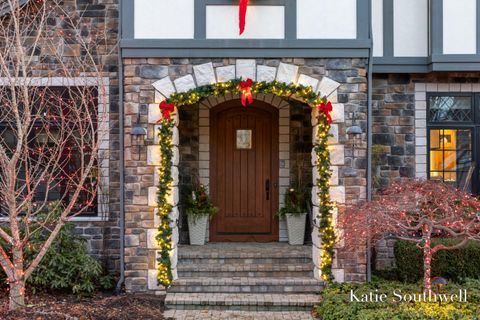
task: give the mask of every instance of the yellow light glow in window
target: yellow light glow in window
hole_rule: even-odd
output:
[[[455,182],[457,179],[456,169],[457,171],[457,151],[456,130],[450,130],[452,129],[444,130],[430,130],[430,177],[433,179],[442,179],[448,182]]]

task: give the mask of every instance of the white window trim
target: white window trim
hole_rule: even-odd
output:
[[[76,77],[72,78],[62,77],[41,78],[29,77],[24,78],[18,78],[14,81],[19,85],[37,87],[41,87],[56,86],[60,87],[75,86],[95,86],[98,90],[98,114],[100,119],[98,128],[99,150],[101,156],[100,171],[100,185],[105,188],[100,188],[97,195],[98,207],[98,211],[96,216],[78,216],[70,218],[69,221],[74,222],[85,222],[104,221],[108,220],[109,206],[109,192],[108,188],[110,184],[109,167],[110,167],[109,160],[109,118],[110,112],[109,89],[110,79],[107,77]],[[11,84],[11,79],[6,77],[0,77],[0,86],[5,86]],[[7,221],[9,218],[0,218],[0,221]]]
[[[427,146],[427,93],[460,93],[464,92],[471,93],[476,93],[480,92],[480,83],[415,83],[415,154],[416,176],[417,179],[428,179]]]

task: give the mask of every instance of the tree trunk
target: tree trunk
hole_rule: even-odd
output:
[[[19,244],[17,247],[13,246],[12,253],[14,265],[14,272],[13,274],[14,278],[10,283],[9,306],[9,310],[14,310],[24,308],[25,304],[25,280],[23,266],[23,252],[22,248]]]
[[[424,248],[423,252],[424,256],[424,292],[428,294],[431,290],[431,263],[432,259],[431,238],[431,234],[430,230],[427,230],[427,232],[424,232]]]
[[[25,304],[25,282],[23,281],[15,281],[17,282],[12,282],[10,283],[9,304],[9,310],[15,310],[19,309],[24,308]]]

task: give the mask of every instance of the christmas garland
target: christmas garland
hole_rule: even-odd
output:
[[[330,166],[330,156],[328,148],[328,141],[330,125],[329,114],[325,113],[328,116],[320,118],[327,118],[327,121],[319,121],[317,135],[317,139],[318,143],[315,148],[315,152],[317,157],[316,162],[316,166],[319,176],[316,181],[317,193],[319,200],[319,226],[322,250],[321,255],[320,269],[322,279],[329,282],[333,279],[332,268],[332,264],[334,256],[334,246],[336,241],[336,237],[333,222],[333,214],[334,206],[331,200],[329,192],[329,187],[331,175]],[[330,102],[323,106],[330,108]]]
[[[283,98],[289,98],[294,97],[319,110],[317,138],[318,144],[314,149],[317,157],[316,164],[319,176],[316,182],[320,204],[320,235],[322,246],[321,263],[320,267],[322,279],[326,281],[332,281],[332,265],[334,254],[334,247],[336,239],[333,223],[333,212],[334,206],[330,198],[329,189],[329,181],[331,176],[328,143],[329,131],[332,120],[330,113],[332,109],[331,103],[314,91],[312,87],[295,84],[288,84],[276,81],[270,82],[256,82],[249,79],[245,80],[235,79],[230,81],[198,87],[183,93],[174,93],[165,101],[160,104],[162,119],[160,120],[159,139],[161,158],[160,178],[158,190],[158,214],[161,220],[158,234],[156,238],[160,247],[160,252],[158,272],[158,283],[168,288],[172,282],[170,255],[172,249],[171,236],[172,238],[171,220],[169,216],[173,206],[169,203],[169,196],[173,179],[171,175],[172,159],[173,155],[172,148],[172,130],[174,125],[169,117],[176,107],[195,104],[211,96],[218,97],[230,94],[241,94],[242,105],[246,107],[253,102],[253,94],[259,93],[264,94],[273,94]]]
[[[160,222],[156,239],[160,249],[158,260],[158,282],[164,286],[169,287],[173,281],[170,254],[172,250],[172,230],[171,225],[172,221],[170,215],[173,207],[169,200],[172,189],[173,180],[172,175],[173,152],[172,135],[174,123],[170,121],[170,117],[164,117],[159,121],[160,127],[158,133],[161,157],[161,165],[159,169],[159,183],[157,193],[157,206]]]

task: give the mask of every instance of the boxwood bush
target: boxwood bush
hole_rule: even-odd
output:
[[[467,289],[468,302],[431,303],[427,302],[399,302],[395,300],[393,294],[394,290],[398,290],[403,294],[418,294],[422,292],[422,284],[406,284],[398,282],[389,282],[377,279],[368,284],[336,284],[327,286],[322,293],[321,301],[316,308],[317,315],[323,320],[404,320],[479,320],[480,310],[480,281],[467,279],[462,285],[451,283],[444,289],[445,293],[458,293],[458,289]],[[350,293],[352,289],[358,298],[363,294],[376,293],[384,293],[388,295],[384,302],[361,302],[351,301]]]
[[[440,251],[435,254],[432,261],[432,276],[440,276],[453,281],[460,281],[465,278],[469,278],[480,279],[480,243],[471,240],[464,248],[448,251]],[[396,269],[393,273],[397,275],[399,281],[414,283],[423,277],[423,252],[414,243],[400,240],[395,243],[394,249],[396,262]],[[435,245],[440,243],[443,244],[451,244],[456,240],[452,239],[436,239],[431,242]]]

